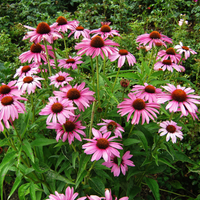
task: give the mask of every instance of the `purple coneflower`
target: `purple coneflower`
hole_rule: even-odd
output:
[[[182,42],[180,42],[180,45],[177,45],[173,48],[177,49],[177,52],[181,54],[184,53],[185,55],[185,59],[189,58],[190,57],[190,53],[195,54],[197,54],[197,52],[196,52],[187,46],[183,46]]]
[[[173,72],[173,68],[174,69],[179,72],[184,72],[185,70],[186,69],[182,66],[172,62],[171,60],[162,60],[164,61],[159,61],[154,64],[154,70],[158,70],[162,69],[164,72],[167,68],[167,70]]]
[[[128,170],[128,166],[136,166],[133,163],[133,161],[129,160],[133,155],[130,154],[130,151],[127,151],[122,157],[121,162],[119,165],[118,160],[116,156],[111,156],[111,157],[110,161],[102,163],[102,165],[104,165],[108,167],[109,168],[113,167],[112,168],[111,171],[114,175],[115,176],[119,176],[120,174],[120,170],[124,176]]]
[[[30,76],[27,76],[19,78],[16,84],[16,85],[20,91],[21,88],[22,93],[25,93],[27,89],[28,94],[30,95],[30,94],[35,92],[36,87],[41,88],[41,83],[38,81],[43,80],[45,79],[34,75]]]
[[[77,140],[81,141],[83,141],[82,140],[79,134],[84,135],[82,136],[86,137],[85,133],[81,130],[87,128],[84,126],[82,126],[81,121],[77,121],[77,120],[80,115],[76,116],[70,116],[70,118],[67,118],[64,124],[60,125],[62,124],[56,123],[52,123],[47,126],[47,128],[51,129],[55,129],[57,134],[56,138],[57,142],[60,138],[64,142],[68,139],[69,144],[71,145],[71,144],[74,140],[74,136]]]
[[[77,64],[79,64],[83,63],[83,61],[79,60],[83,58],[79,56],[71,57],[70,55],[68,59],[62,59],[58,60],[59,64],[58,65],[61,69],[62,67],[65,68],[69,69],[71,66],[74,70],[77,69]]]
[[[83,28],[85,27],[80,26],[77,24],[76,24],[72,27],[71,32],[68,36],[69,37],[73,34],[74,34],[74,38],[76,39],[80,39],[79,38],[82,34],[83,38],[90,38],[90,34],[89,36],[90,30],[88,29]]]
[[[144,99],[144,100],[149,102],[150,103],[154,102],[157,103],[157,99],[158,95],[162,93],[162,90],[151,85],[149,85],[146,83],[144,83],[144,86],[140,85],[134,85],[132,90],[130,91],[134,91],[133,92],[136,96],[138,98]]]
[[[95,98],[91,95],[94,95],[94,92],[89,90],[89,88],[84,88],[85,86],[85,82],[84,82],[79,85],[77,84],[73,87],[70,85],[68,85],[59,89],[62,91],[55,91],[53,92],[55,96],[63,98],[70,100],[76,104],[80,111],[84,111],[84,107],[85,108],[89,107],[89,104],[94,101]]]
[[[177,123],[173,121],[165,121],[161,123],[160,122],[160,126],[163,128],[159,129],[158,133],[160,133],[160,136],[163,136],[167,134],[166,138],[166,142],[167,140],[168,142],[171,137],[173,143],[176,143],[176,137],[180,138],[181,140],[183,139],[183,135],[181,131],[179,131],[183,128],[179,126],[177,126]]]
[[[51,194],[49,195],[49,199],[46,200],[72,200],[76,199],[76,198],[78,195],[78,193],[74,193],[74,190],[72,186],[72,189],[68,186],[65,192],[65,196],[64,194],[61,194],[56,191],[55,194],[56,195]]]
[[[49,103],[43,108],[39,114],[40,115],[49,115],[47,118],[46,122],[48,125],[51,121],[51,119],[53,123],[55,123],[60,122],[58,123],[63,124],[66,122],[66,118],[70,118],[70,116],[75,116],[73,111],[76,109],[73,105],[72,101],[68,100],[69,99],[65,99],[54,97],[49,97]]]
[[[22,93],[19,89],[18,91],[18,87],[15,85],[17,81],[15,79],[14,81],[10,81],[7,85],[3,83],[2,84],[0,87],[0,99],[5,96],[8,95],[20,96]]]
[[[189,94],[194,92],[194,90],[190,88],[181,87],[179,84],[176,88],[175,86],[171,84],[166,84],[169,86],[162,86],[164,89],[168,91],[168,93],[162,93],[164,94],[160,96],[158,100],[158,103],[164,103],[167,101],[171,101],[167,104],[166,109],[169,109],[170,112],[174,112],[181,111],[183,116],[187,116],[189,111],[190,114],[191,113],[196,113],[198,109],[196,105],[194,104],[200,104],[200,100],[196,100],[200,98],[200,96]]]
[[[18,77],[22,78],[21,77],[27,76],[31,76],[33,74],[37,74],[38,72],[38,67],[32,67],[29,65],[25,65],[27,66],[20,66],[16,71],[16,75],[15,73],[14,78],[18,76]]]
[[[112,62],[116,60],[117,58],[118,60],[118,68],[121,68],[124,64],[126,59],[127,59],[129,66],[133,66],[136,61],[135,57],[129,52],[127,50],[123,49],[119,50],[117,48],[115,53],[114,51],[113,54],[109,56],[109,58],[111,61]]]
[[[103,52],[107,58],[109,56],[116,51],[114,47],[111,47],[111,45],[114,46],[118,46],[120,45],[116,43],[111,40],[104,40],[106,39],[99,36],[96,36],[91,39],[85,38],[84,38],[80,43],[76,44],[75,48],[76,50],[81,49],[77,54],[79,55],[83,55],[85,53],[93,58],[99,55],[104,59],[104,57]]]
[[[69,84],[69,81],[71,81],[74,79],[71,77],[67,77],[71,74],[69,74],[65,72],[60,72],[62,71],[58,72],[57,74],[50,77],[49,78],[51,81],[50,85],[55,85],[56,89],[57,88],[61,86],[64,87],[65,84]]]
[[[125,101],[121,102],[117,107],[121,109],[117,111],[117,112],[121,114],[121,116],[128,114],[127,118],[127,122],[128,122],[132,114],[134,113],[133,117],[131,121],[131,124],[138,124],[140,120],[140,117],[142,117],[142,124],[144,124],[145,120],[148,124],[149,123],[150,117],[153,121],[155,116],[156,119],[157,117],[156,113],[160,113],[155,109],[159,109],[160,107],[161,106],[157,103],[145,103],[145,101],[143,99],[139,98],[138,99],[134,93],[129,93],[128,96],[131,99],[126,98]]]
[[[161,58],[161,61],[168,60],[166,59],[170,58],[172,62],[177,63],[180,61],[181,57],[181,55],[176,53],[174,49],[174,48],[171,47],[166,50],[161,50],[158,52],[158,56],[157,59]]]
[[[105,122],[104,123],[100,123],[96,124],[100,126],[103,125],[99,130],[100,131],[103,133],[105,133],[109,131],[113,131],[114,135],[119,137],[122,138],[122,136],[121,132],[124,132],[124,129],[119,124],[112,120],[105,119],[101,119]]]
[[[172,39],[162,34],[157,31],[154,31],[149,34],[146,33],[141,35],[137,37],[136,42],[140,42],[139,44],[141,45],[142,43],[145,47],[148,43],[149,48],[151,49],[152,47],[153,46],[151,45],[156,46],[156,43],[162,43],[162,45],[163,45],[167,48],[166,44],[165,43],[165,42],[170,43],[172,43]]]
[[[106,39],[109,35],[110,36],[114,37],[114,35],[119,36],[121,35],[117,32],[120,32],[116,30],[111,30],[113,29],[109,26],[111,22],[101,22],[101,26],[102,24],[101,28],[92,30],[91,32],[90,30],[90,34],[96,33],[95,34],[94,36],[101,35],[102,39],[103,38],[105,37]]]
[[[92,132],[94,136],[94,138],[92,139],[83,139],[89,141],[89,143],[84,144],[82,147],[84,150],[85,148],[84,153],[89,154],[93,154],[91,161],[98,160],[102,157],[107,162],[109,159],[110,161],[110,156],[113,155],[119,157],[120,157],[120,154],[118,150],[116,149],[123,149],[121,146],[122,144],[115,142],[112,141],[116,138],[116,136],[110,137],[111,133],[112,132],[107,132],[102,135],[103,134],[99,131],[93,128],[92,127]]]
[[[35,28],[28,26],[25,25],[24,27],[31,30],[32,31],[27,32],[25,36],[24,35],[23,40],[30,38],[30,42],[39,43],[43,40],[45,40],[49,42],[49,43],[53,43],[54,39],[52,38],[62,38],[62,36],[55,28],[57,27],[57,23],[54,24],[50,26],[45,22],[42,22],[38,24],[37,28]]]
[[[105,192],[105,198],[103,199],[108,200],[113,200],[112,193],[111,195],[111,190],[106,189]],[[128,197],[123,197],[118,200],[127,200],[130,198]],[[114,200],[117,200],[117,197],[115,197]]]
[[[21,62],[22,63],[23,63],[27,61],[29,64],[32,60],[33,58],[34,62],[39,63],[40,63],[42,59],[43,61],[47,62],[46,58],[45,49],[44,45],[40,45],[38,42],[37,44],[33,43],[31,46],[29,51],[22,53],[19,57],[19,58]],[[51,51],[49,51],[53,48],[51,46],[47,45],[48,53],[50,56],[54,58],[54,53]]]

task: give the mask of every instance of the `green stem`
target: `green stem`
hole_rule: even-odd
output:
[[[91,138],[92,134],[91,136],[93,123],[94,118],[95,108],[96,101],[93,102],[93,103],[91,115],[90,127],[89,132],[89,139],[91,139]]]
[[[93,60],[91,56],[90,59],[91,57],[91,63],[92,75],[92,79],[93,91],[95,91],[95,85],[94,84],[95,76],[93,64]]]
[[[96,66],[97,80],[97,95],[98,103],[98,107],[101,107],[100,94],[99,81],[99,73],[98,60],[98,56],[96,56]]]
[[[55,58],[54,60],[55,62],[57,72],[59,72],[59,69],[57,59],[55,48],[54,42],[52,45]]]
[[[132,126],[128,135],[128,138],[130,138],[132,131],[134,127],[134,124],[132,124]]]
[[[47,59],[49,71],[49,75],[51,76],[52,74],[51,69],[49,56],[47,47],[47,43],[45,39],[44,42],[45,48]]]
[[[173,110],[170,116],[169,121],[171,121],[174,114]]]
[[[68,53],[67,46],[67,42],[66,42],[64,34],[63,35],[63,39],[66,53],[66,58],[69,58]]]
[[[106,57],[104,53],[104,60],[103,71],[103,75],[105,75],[106,62]]]
[[[32,110],[32,123],[34,123],[35,119],[35,110],[33,98],[33,94],[29,95],[31,96],[31,100]]]
[[[113,92],[114,90],[114,88],[116,84],[120,70],[122,68],[118,68],[118,69],[115,80],[113,86],[112,90],[110,91]]]

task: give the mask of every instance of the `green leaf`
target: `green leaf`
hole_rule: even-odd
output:
[[[171,183],[170,184],[176,189],[184,189],[185,190],[185,188],[183,188],[183,187],[179,181],[177,180],[173,180],[169,182]]]
[[[148,142],[148,144],[151,148],[153,144],[153,137],[151,133],[143,126],[139,124],[138,124],[134,126],[136,127],[136,128],[144,134]]]
[[[160,200],[159,187],[157,181],[153,179],[145,177],[145,181],[152,192],[156,200]]]
[[[94,190],[101,196],[104,196],[105,194],[105,186],[101,179],[98,177],[94,177],[89,179],[89,184],[92,188]]]
[[[128,184],[127,193],[127,197],[128,195],[129,199],[133,199],[137,194],[141,192],[141,187],[134,185],[133,186],[133,182],[131,182]]]
[[[134,167],[132,168],[128,171],[127,180],[126,178],[127,182],[131,177],[136,175],[141,174],[144,172],[142,171],[136,167]]]
[[[9,146],[9,143],[8,138],[3,138],[5,139],[1,139],[0,142],[0,147],[7,146]]]
[[[158,161],[165,164],[174,169],[177,170],[174,166],[171,165],[168,161],[163,158],[158,158]]]
[[[141,141],[137,139],[133,139],[129,138],[125,140],[124,140],[123,144],[124,146],[128,146],[134,144],[142,142]]]
[[[72,155],[72,165],[75,170],[75,163],[77,156],[78,158],[79,153],[77,152],[73,152]]]
[[[163,106],[164,105],[160,105],[160,110],[168,117],[170,117],[170,115]]]
[[[35,184],[32,182],[31,181],[30,188],[30,192],[31,200],[37,200],[36,197]]]
[[[112,88],[113,87],[111,83],[106,76],[101,73],[100,74],[100,75],[107,84],[108,85],[111,90]]]
[[[34,140],[31,144],[32,147],[37,146],[44,146],[56,143],[58,142],[54,139],[42,138],[38,138]]]
[[[7,153],[6,156],[5,156],[0,164],[0,170],[9,162],[14,158],[17,156],[16,151],[14,151]]]
[[[13,185],[7,200],[9,200],[12,195],[18,187],[20,184],[22,179],[22,175],[18,176],[15,178],[15,181]]]
[[[153,73],[152,73],[150,77],[159,77],[165,72],[161,71],[157,71]]]
[[[146,152],[148,152],[148,148],[149,149],[147,140],[144,134],[140,131],[134,131],[134,133],[138,136],[141,141]]]
[[[89,160],[90,160],[90,156],[89,156],[85,154],[81,154],[80,159],[79,168],[76,180],[78,180],[82,173],[85,169]]]
[[[29,191],[30,187],[29,189],[30,183],[26,183],[26,184],[21,185],[19,189],[18,190],[18,196],[20,200],[25,200],[25,197],[28,193],[29,195],[30,189]]]
[[[23,120],[21,124],[20,122],[21,129],[20,130],[22,140],[24,136],[29,125],[29,120],[31,112],[31,109],[29,109],[29,110],[25,115],[21,115],[23,116],[22,119]]]
[[[109,96],[116,101],[117,104],[119,104],[119,102],[117,98],[116,98],[108,87],[102,86]]]
[[[32,149],[30,144],[27,139],[23,141],[22,148],[23,150],[26,154],[31,160],[34,164],[34,157]]]
[[[80,183],[84,178],[87,174],[87,172],[85,169],[79,176],[77,180],[76,178],[75,189],[77,189],[77,187],[78,187]]]
[[[140,77],[136,74],[138,73],[131,72],[133,73],[126,73],[120,74],[117,76],[131,79],[135,79],[140,80]]]
[[[184,81],[186,82],[194,88],[195,88],[196,91],[198,91],[198,88],[195,86],[197,85],[195,85],[190,81],[187,79],[183,77],[178,77],[175,79],[179,80]]]

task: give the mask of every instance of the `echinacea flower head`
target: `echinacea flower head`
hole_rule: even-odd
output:
[[[74,35],[74,39],[79,39],[79,38],[82,34],[83,38],[90,38],[90,34],[89,36],[90,32],[90,30],[89,29],[85,29],[84,27],[77,24],[76,24],[72,27],[71,32],[68,36],[69,38],[73,33]]]
[[[194,90],[190,88],[181,87],[179,84],[176,88],[175,86],[171,84],[166,84],[169,86],[162,86],[164,89],[168,91],[168,93],[163,93],[163,95],[159,97],[158,102],[159,103],[164,103],[168,101],[171,101],[167,104],[166,109],[169,109],[170,112],[174,112],[181,111],[183,116],[187,116],[189,112],[190,113],[196,113],[198,109],[196,105],[194,104],[200,104],[200,100],[196,100],[200,98],[200,96],[189,94],[194,92]]]
[[[128,166],[136,166],[133,163],[133,161],[129,160],[133,155],[130,154],[130,151],[128,151],[122,156],[121,163],[119,163],[117,157],[115,156],[111,156],[111,157],[110,161],[102,163],[102,165],[104,165],[108,167],[108,168],[112,168],[111,171],[114,175],[115,176],[119,176],[121,171],[124,176],[126,173],[127,170],[128,172]]]
[[[111,22],[101,22],[101,26],[102,24],[101,28],[92,30],[91,32],[90,30],[90,34],[96,33],[95,34],[94,36],[100,35],[103,39],[104,37],[106,38],[110,36],[113,37],[115,36],[113,35],[120,36],[119,31],[115,30],[111,30],[113,29],[109,26]]]
[[[74,79],[71,77],[67,77],[71,74],[69,74],[65,72],[60,72],[62,71],[58,72],[57,74],[50,77],[49,78],[51,81],[50,85],[53,85],[57,88],[61,86],[64,87],[65,84],[69,84],[69,81],[71,81]]]
[[[190,57],[190,53],[195,54],[197,54],[197,52],[196,52],[187,46],[183,46],[182,42],[178,43],[181,45],[177,45],[173,48],[177,49],[177,52],[181,54],[184,53],[185,55],[185,59],[189,58]]]
[[[171,61],[175,63],[175,64],[179,62],[181,58],[181,55],[176,53],[175,49],[171,47],[166,50],[161,50],[158,52],[158,56],[157,59],[161,58],[161,61],[166,60],[169,58],[171,59]]]
[[[82,55],[85,53],[93,58],[99,55],[104,59],[104,53],[107,58],[109,56],[116,51],[114,47],[110,47],[113,46],[119,46],[119,44],[114,42],[111,40],[104,40],[106,39],[99,36],[96,36],[91,39],[87,38],[84,38],[80,43],[76,44],[75,48],[76,50],[80,49],[77,53],[78,55]]]
[[[142,43],[145,47],[148,43],[149,48],[151,49],[153,44],[154,47],[155,46],[157,42],[158,43],[162,43],[167,49],[166,43],[165,45],[165,42],[170,43],[172,43],[172,39],[162,34],[157,31],[154,31],[149,34],[147,33],[141,35],[137,37],[136,42],[139,42],[140,46]]]
[[[57,25],[55,28],[60,32],[63,32],[64,33],[68,31],[68,30],[72,30],[74,26],[77,26],[75,25],[79,23],[79,22],[75,20],[73,21],[67,21],[67,19],[65,17],[61,16],[59,16],[56,21]]]
[[[38,72],[38,67],[31,67],[30,65],[26,65],[24,66],[20,66],[16,71],[16,75],[15,73],[14,78],[18,76],[19,77],[30,76],[34,74],[37,74]]]
[[[83,58],[79,56],[72,57],[70,55],[68,59],[62,59],[58,60],[59,64],[58,65],[61,69],[62,67],[65,68],[69,69],[70,67],[74,70],[77,69],[77,65],[83,63],[83,61],[79,60]]]
[[[125,79],[121,79],[120,84],[123,88],[127,88],[129,86],[130,82],[129,80]]]
[[[102,200],[103,197],[101,197],[94,195],[87,196],[89,195],[76,199],[79,200]]]
[[[105,191],[105,198],[103,199],[108,200],[113,200],[112,193],[111,195],[111,190],[107,189]],[[130,198],[128,197],[123,197],[118,200],[127,200]],[[115,197],[114,200],[117,200],[117,197]]]
[[[50,26],[45,22],[40,22],[37,27],[38,28],[35,28],[28,26],[25,25],[24,27],[31,30],[32,31],[27,32],[25,36],[24,35],[23,40],[30,38],[30,42],[39,43],[44,40],[48,41],[49,43],[53,43],[54,39],[52,38],[62,38],[62,36],[55,28],[57,27],[57,23],[54,24]]]
[[[56,195],[51,194],[49,195],[49,199],[46,200],[75,200],[78,195],[78,193],[74,193],[74,191],[73,187],[71,188],[68,186],[65,192],[65,196],[64,194],[61,194],[56,191],[55,194]]]
[[[3,82],[1,86],[0,87],[0,99],[5,96],[8,95],[20,96],[22,93],[19,89],[18,91],[18,87],[15,85],[17,81],[15,79],[14,81],[10,81],[7,85],[4,83]]]
[[[93,98],[94,92],[89,90],[89,88],[84,88],[85,86],[85,82],[84,82],[79,85],[77,84],[73,87],[70,85],[68,85],[64,87],[60,88],[60,91],[55,91],[53,92],[55,96],[66,99],[70,100],[76,104],[80,111],[84,111],[85,108],[89,107],[89,103],[90,104],[95,100],[94,96]]]
[[[105,119],[101,119],[105,122],[103,123],[99,123],[96,125],[103,126],[98,130],[101,131],[103,133],[105,133],[109,131],[112,131],[115,135],[116,136],[122,138],[122,136],[121,132],[124,132],[124,130],[121,125],[112,120]]]
[[[161,108],[159,107],[161,106],[157,103],[146,103],[144,99],[139,98],[138,99],[134,93],[129,93],[128,96],[131,99],[125,98],[125,101],[121,102],[117,107],[121,109],[117,111],[122,116],[128,114],[127,119],[127,123],[134,112],[134,114],[133,117],[131,121],[131,124],[139,124],[140,118],[141,116],[142,120],[142,124],[144,124],[145,120],[148,124],[150,119],[150,117],[153,121],[155,116],[156,119],[157,117],[156,113],[159,113],[157,109]]]
[[[166,142],[167,140],[168,142],[171,137],[173,143],[176,143],[177,137],[181,139],[181,140],[183,139],[183,135],[181,131],[179,131],[183,128],[179,126],[177,126],[177,123],[173,121],[165,121],[161,123],[160,122],[160,126],[163,128],[159,129],[158,133],[160,133],[160,136],[163,136],[167,134],[166,138]]]
[[[135,58],[131,53],[124,49],[118,50],[117,48],[116,52],[113,52],[113,54],[109,56],[109,58],[111,61],[112,62],[118,59],[118,68],[121,68],[124,64],[126,59],[127,59],[129,66],[133,66],[134,64],[135,62],[136,64],[136,60]]]
[[[25,93],[27,89],[28,94],[30,95],[30,94],[35,92],[36,87],[41,88],[41,85],[40,80],[44,80],[45,79],[34,75],[30,76],[27,76],[19,78],[16,84],[16,85],[20,91],[21,88],[22,93]]]
[[[69,144],[72,145],[70,144],[74,141],[74,137],[75,138],[80,141],[82,141],[82,140],[79,134],[83,135],[85,138],[86,136],[83,130],[84,129],[87,127],[83,126],[82,127],[81,121],[77,121],[80,115],[76,116],[70,116],[68,119],[67,117],[65,123],[61,125],[62,124],[56,123],[52,123],[47,126],[47,128],[51,129],[55,129],[57,134],[56,139],[58,142],[60,138],[64,142],[68,139]]]
[[[118,150],[116,149],[123,149],[121,146],[122,144],[113,141],[116,137],[117,136],[110,137],[111,133],[112,132],[107,132],[103,134],[100,131],[93,128],[92,127],[92,132],[94,136],[94,138],[92,139],[83,139],[88,141],[90,141],[89,142],[81,146],[84,150],[85,148],[84,153],[89,154],[93,154],[91,161],[98,160],[102,157],[107,162],[109,159],[110,161],[110,156],[113,155],[117,157],[120,157],[120,154]]]
[[[154,64],[154,70],[161,70],[161,68],[164,72],[167,68],[167,70],[173,72],[173,68],[174,69],[179,72],[184,72],[185,70],[186,69],[182,66],[172,62],[171,60],[162,60],[164,61],[159,61]]]
[[[22,97],[10,95],[7,95],[0,99],[0,120],[8,121],[11,118],[13,122],[16,119],[18,119],[18,113],[24,113],[26,110],[24,104],[19,101],[20,100],[28,101],[27,100],[27,99]]]
[[[29,51],[22,53],[19,57],[19,58],[21,62],[22,63],[26,62],[30,63],[32,60],[37,63],[41,63],[41,59],[42,60],[46,62],[47,61],[46,58],[45,49],[44,45],[42,45],[38,43],[33,43],[31,46]],[[54,53],[51,51],[52,47],[48,45],[47,44],[48,53],[50,56],[54,58]]]
[[[46,122],[48,125],[51,121],[54,123],[58,123],[63,124],[65,123],[67,118],[70,118],[70,116],[75,116],[73,111],[76,109],[73,105],[72,101],[68,100],[69,99],[65,99],[54,97],[49,97],[49,103],[43,108],[39,114],[40,115],[48,115]]]
[[[130,91],[134,91],[133,92],[136,96],[138,98],[144,99],[144,100],[149,102],[150,103],[154,102],[157,103],[157,99],[158,95],[162,93],[162,89],[157,88],[152,85],[148,85],[147,83],[144,83],[144,87],[143,85],[134,85],[132,90]]]

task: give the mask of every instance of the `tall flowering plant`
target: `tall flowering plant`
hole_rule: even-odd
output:
[[[22,40],[30,39],[31,45],[30,49],[19,56],[21,64],[14,75],[15,80],[0,85],[0,129],[5,138],[1,140],[1,146],[7,146],[8,150],[0,165],[1,183],[9,171],[13,171],[17,174],[10,195],[17,189],[20,198],[42,199],[55,200],[81,200],[88,199],[93,200],[132,199],[140,193],[143,185],[147,185],[156,199],[160,199],[159,184],[156,176],[168,168],[176,169],[174,164],[178,161],[193,163],[181,150],[178,145],[184,142],[184,138],[187,133],[187,122],[199,119],[198,106],[200,102],[198,93],[190,82],[178,83],[185,69],[184,61],[197,52],[181,44],[173,46],[172,39],[162,33],[155,31],[138,36],[136,42],[148,49],[146,57],[142,57],[141,51],[137,54],[144,59],[138,63],[138,57],[129,51],[127,47],[119,45],[116,40],[121,41],[122,39],[119,32],[111,27],[109,22],[102,22],[100,28],[94,30],[84,29],[78,20],[69,21],[61,15],[51,26],[45,22],[40,22],[36,28],[24,25],[29,30]],[[76,42],[74,50],[67,46],[65,34]],[[63,40],[65,49],[58,51],[58,47],[55,47],[57,39]],[[1,186],[1,199],[3,199],[3,183]],[[84,71],[86,64],[90,74]],[[62,50],[67,53],[59,55]],[[129,67],[130,71],[124,68]]]

